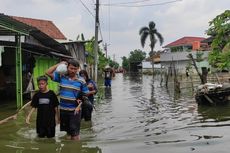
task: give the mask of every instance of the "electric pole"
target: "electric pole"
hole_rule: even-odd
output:
[[[99,0],[96,0],[96,8],[95,23],[95,35],[94,50],[94,59],[95,63],[94,68],[95,73],[94,74],[94,81],[97,82],[97,78],[98,72],[97,74],[98,70],[98,36],[99,20]]]
[[[105,53],[107,59],[107,44],[106,42],[104,47]]]

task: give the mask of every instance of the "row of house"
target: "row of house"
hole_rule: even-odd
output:
[[[0,103],[10,100],[15,99],[17,102],[17,107],[21,107],[23,104],[24,98],[28,91],[32,89],[38,89],[35,82],[38,75],[43,75],[46,69],[64,59],[68,59],[73,58],[77,60],[83,69],[84,62],[86,64],[86,53],[84,43],[84,41],[68,41],[64,35],[55,25],[52,21],[38,19],[26,18],[22,17],[10,16],[4,14],[0,14],[0,99]],[[57,92],[58,90],[58,85],[55,83],[49,80],[49,88]]]
[[[188,68],[191,61],[191,60],[188,56],[188,54],[192,54],[195,60],[196,59],[200,57],[202,58],[202,61],[196,62],[197,65],[199,70],[201,71],[201,68],[204,67],[211,69],[211,67],[208,62],[208,55],[210,51],[210,45],[211,41],[212,40],[201,37],[184,37],[168,44],[163,47],[165,49],[161,52],[158,52],[156,57],[155,55],[154,59],[155,63],[154,65],[155,69],[159,69],[163,68],[167,69],[171,67],[173,65],[175,66],[178,72],[184,74],[186,71],[187,66]],[[151,66],[151,61],[143,61],[142,64],[142,71],[149,71],[152,69]]]

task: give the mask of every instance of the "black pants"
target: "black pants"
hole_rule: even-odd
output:
[[[55,126],[53,127],[37,127],[37,129],[38,137],[42,138],[47,137],[47,138],[51,138],[55,136]]]
[[[82,112],[81,117],[83,120],[83,117],[85,121],[91,121],[92,116],[93,106],[90,102],[91,101],[86,101],[88,102],[83,102],[82,107]]]
[[[66,131],[68,135],[75,136],[79,135],[80,131],[81,114],[81,112],[77,113],[79,114],[74,114],[74,111],[72,111],[60,110],[60,130],[62,131]]]

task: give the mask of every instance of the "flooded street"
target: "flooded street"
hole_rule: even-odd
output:
[[[154,152],[167,153],[171,152],[176,153],[196,152],[203,153],[227,153],[229,149],[230,136],[229,132],[230,120],[230,106],[214,107],[198,107],[190,91],[183,90],[180,96],[175,96],[173,89],[169,90],[160,86],[160,78],[156,76],[153,83],[152,76],[138,75],[127,75],[117,74],[115,79],[112,82],[112,88],[103,88],[104,98],[100,101],[96,103],[96,108],[93,113],[93,119],[92,123],[82,122],[81,137],[81,142],[68,141],[64,137],[65,133],[59,132],[59,127],[57,127],[57,133],[55,139],[40,139],[36,138],[34,118],[33,119],[33,124],[29,126],[25,125],[25,112],[20,112],[17,120],[11,121],[0,126],[0,151],[3,153],[74,153],[78,152],[97,153],[150,153]]]

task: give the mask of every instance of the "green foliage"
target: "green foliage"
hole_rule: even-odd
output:
[[[124,68],[127,72],[129,68],[129,59],[127,57],[123,56],[122,59],[122,68]]]
[[[109,59],[109,66],[115,68],[115,69],[119,68],[119,63],[115,62],[117,61],[111,61],[113,60]]]
[[[130,52],[129,61],[131,63],[140,62],[144,60],[146,56],[146,53],[139,49],[137,49],[135,50]]]
[[[88,43],[87,41],[86,45],[85,43],[85,48],[88,53],[88,55],[86,59],[88,64],[92,65],[93,63],[94,65],[94,49],[93,51],[94,45],[94,40],[95,40],[93,36]]]
[[[207,30],[207,34],[212,37],[213,37],[213,41],[211,45],[212,49],[212,51],[209,56],[209,61],[212,66],[217,68],[221,70],[225,69],[229,69],[230,63],[229,57],[229,53],[230,51],[229,47],[227,47],[230,41],[230,10],[227,10],[221,14],[217,16],[211,21],[209,23],[210,28]]]
[[[109,58],[106,58],[105,55],[99,45],[98,52],[98,68],[101,72],[108,63],[111,67],[118,68],[119,66],[119,64],[118,63],[113,61]],[[90,63],[88,64],[93,65],[94,63],[94,42],[95,40],[93,36],[90,41],[85,44],[86,51],[89,53],[88,57],[85,59],[87,59],[87,63]]]
[[[129,69],[129,64],[131,63],[135,63],[142,62],[146,57],[146,53],[143,51],[139,49],[137,49],[135,50],[130,52],[130,54],[128,58],[124,56],[122,58],[122,67],[127,70]]]
[[[202,57],[204,53],[200,51],[199,51],[197,52],[196,53],[196,61],[199,62],[203,61],[203,57]]]

